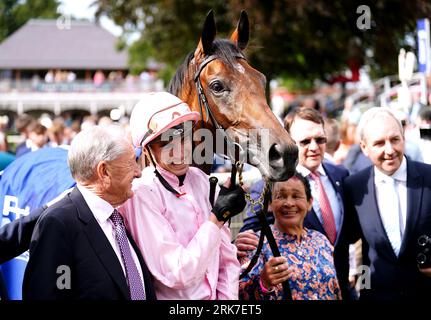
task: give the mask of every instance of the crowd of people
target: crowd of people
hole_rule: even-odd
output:
[[[0,92],[9,92],[12,90],[24,91],[59,92],[96,92],[100,91],[107,92],[141,92],[162,91],[165,85],[163,81],[158,75],[156,70],[145,70],[138,74],[129,73],[124,70],[72,70],[50,69],[45,72],[41,71],[32,73],[30,72],[24,72],[22,76],[19,80],[13,78],[12,73],[0,74]]]
[[[207,174],[189,165],[192,147],[189,131],[200,118],[200,113],[191,111],[188,105],[169,93],[160,92],[146,95],[134,108],[127,128],[89,119],[81,125],[82,131],[66,135],[67,124],[54,122],[51,131],[33,120],[22,126],[25,139],[22,152],[31,152],[50,143],[54,146],[67,146],[69,167],[77,186],[48,205],[35,210],[28,216],[14,221],[0,228],[0,264],[30,248],[30,257],[24,276],[23,299],[170,299],[217,300],[232,299],[255,300],[279,300],[288,299],[282,285],[288,283],[293,300],[344,300],[365,299],[374,300],[431,299],[431,264],[421,265],[417,260],[418,238],[424,235],[431,236],[431,181],[427,179],[431,166],[407,147],[407,131],[424,128],[424,123],[431,123],[429,106],[418,112],[421,123],[414,129],[398,114],[387,108],[371,108],[359,116],[352,128],[345,129],[313,107],[297,107],[284,118],[284,127],[298,146],[298,163],[294,176],[286,181],[272,183],[268,219],[281,255],[273,258],[267,239],[257,253],[260,225],[246,202],[243,188],[228,181],[214,191],[214,202],[209,198],[211,192]],[[344,167],[340,159],[348,159],[348,144],[357,145],[360,154],[368,163],[354,172],[351,166]],[[227,220],[247,210],[243,228],[233,243]],[[58,286],[58,266],[68,266],[72,282]],[[249,189],[252,197],[257,198],[265,183],[260,181]],[[241,280],[239,274],[251,264],[255,255],[258,260]],[[347,110],[342,119],[353,119],[352,110]],[[344,156],[337,157],[337,151],[344,142]],[[355,287],[358,278],[364,280],[358,292]],[[170,136],[169,144],[161,137],[166,134]],[[416,151],[422,152],[421,143],[416,143]],[[359,269],[358,255],[364,268]]]
[[[49,118],[37,118],[28,114],[24,114],[17,117],[14,122],[11,130],[16,132],[18,139],[15,145],[9,144],[6,137],[7,133],[9,119],[6,115],[6,120],[0,128],[0,171],[4,170],[12,161],[32,151],[35,151],[45,147],[60,147],[68,149],[74,137],[83,129],[99,124],[104,125],[114,123],[111,119],[105,116],[99,117],[89,115],[85,116],[81,119],[73,119],[69,116],[61,117],[57,117],[52,120]]]

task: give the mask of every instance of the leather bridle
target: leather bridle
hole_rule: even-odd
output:
[[[214,115],[210,107],[203,88],[200,78],[201,73],[208,64],[213,61],[219,58],[216,54],[208,56],[200,63],[194,76],[194,80],[196,87],[198,99],[199,108],[201,116],[202,121],[206,122],[210,119],[214,127],[223,137],[226,141],[228,145],[228,155],[233,165],[239,161],[242,163],[241,159],[237,160],[235,156],[235,146],[239,148],[240,152],[240,159],[243,149],[240,144],[234,141],[226,134],[226,130],[219,124]],[[237,53],[234,57],[238,59],[246,60],[243,54]],[[203,112],[203,108],[205,108],[206,114],[206,120],[204,120]],[[230,150],[233,150],[233,153],[231,154]]]
[[[229,137],[223,127],[216,120],[211,110],[200,80],[200,75],[204,68],[211,62],[219,58],[217,55],[210,55],[201,62],[195,74],[194,79],[196,87],[200,112],[202,121],[203,121],[206,122],[210,119],[215,129],[219,129],[219,132],[222,134],[228,145],[228,154],[230,150],[234,150],[233,154],[228,155],[232,162],[231,181],[231,188],[235,186],[235,179],[238,168],[241,168],[240,173],[240,181],[242,169],[241,152],[243,152],[243,148]],[[242,278],[249,272],[255,263],[256,263],[262,249],[263,242],[263,238],[266,237],[270,246],[272,252],[275,257],[281,256],[280,255],[279,249],[268,223],[266,219],[266,215],[268,207],[270,193],[267,191],[270,182],[266,181],[264,190],[260,198],[262,198],[259,204],[261,205],[259,212],[255,212],[258,218],[262,228],[261,235],[259,241],[259,247],[254,256],[248,268],[241,275]],[[286,300],[292,300],[292,295],[290,286],[287,280],[282,283]],[[240,159],[236,160],[234,146],[240,147]],[[236,54],[235,58],[247,60],[242,54]],[[204,121],[203,114],[203,108],[205,108],[207,115],[207,119]]]

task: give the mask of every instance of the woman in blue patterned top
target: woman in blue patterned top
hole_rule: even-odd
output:
[[[275,183],[272,189],[272,198],[271,207],[275,217],[275,222],[272,228],[273,233],[281,254],[281,257],[273,257],[268,243],[265,241],[258,262],[247,276],[240,281],[240,299],[249,300],[284,300],[282,285],[283,281],[288,280],[292,291],[292,299],[297,300],[335,300],[342,299],[333,262],[333,247],[323,234],[303,227],[303,223],[306,213],[311,209],[312,200],[309,182],[301,175],[297,173],[287,181]],[[241,260],[244,270],[253,255],[254,251],[249,251],[249,255]]]

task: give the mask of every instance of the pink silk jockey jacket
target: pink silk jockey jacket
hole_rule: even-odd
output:
[[[148,267],[154,278],[154,283],[158,299],[189,299],[193,300],[212,299],[238,299],[238,294],[240,266],[236,256],[236,248],[231,242],[231,234],[229,229],[226,225],[220,229],[213,223],[209,221],[211,206],[209,202],[209,183],[208,176],[199,169],[192,167],[188,170],[182,186],[179,186],[178,178],[170,172],[158,167],[159,171],[168,182],[180,193],[186,193],[177,198],[174,194],[166,190],[154,174],[154,167],[148,167],[143,170],[141,178],[135,180],[133,184],[134,196],[118,209],[124,217],[128,228],[140,248]]]

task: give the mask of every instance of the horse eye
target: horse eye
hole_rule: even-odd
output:
[[[210,84],[210,86],[211,90],[215,92],[216,93],[220,93],[220,92],[224,91],[225,88],[224,87],[220,81],[215,81]]]

